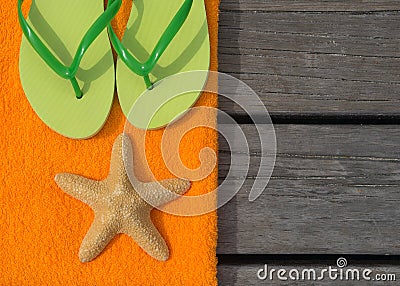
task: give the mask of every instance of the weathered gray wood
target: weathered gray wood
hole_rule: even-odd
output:
[[[254,126],[250,125],[241,125],[250,143],[251,167],[244,185],[238,195],[219,211],[219,232],[218,253],[223,254],[266,254],[309,253],[400,254],[399,232],[400,224],[400,127],[393,125],[386,126],[382,125],[369,126],[347,125],[276,125],[278,152],[275,169],[267,189],[255,202],[248,202],[248,194],[256,174],[260,153]],[[220,140],[219,167],[221,180],[225,177],[229,164],[229,150],[226,144]],[[227,190],[238,184],[242,178],[238,177],[228,182]],[[245,166],[238,165],[246,175]],[[245,158],[247,154],[237,154]]]
[[[398,10],[400,9],[398,1],[392,0],[351,0],[353,1],[343,0],[330,1],[320,0],[260,0],[222,0],[222,9],[230,10],[249,11],[247,10],[268,11],[369,11],[392,10]]]
[[[274,114],[330,114],[334,115],[355,114],[382,114],[399,115],[400,85],[400,12],[381,12],[354,14],[350,13],[297,13],[283,12],[264,13],[245,11],[233,11],[228,9],[231,2],[221,1],[219,43],[219,70],[241,79],[256,91],[270,112]],[[232,114],[244,114],[239,108],[220,96],[220,108]],[[243,0],[243,5],[253,5],[257,1]],[[259,5],[268,6],[268,1]],[[379,1],[370,1],[376,5]]]
[[[358,265],[354,267],[350,265],[348,268],[359,270],[361,276],[363,270],[367,268],[372,270],[370,277],[375,279],[375,275],[388,274],[395,274],[397,280],[393,282],[362,281],[363,280],[357,281],[352,280],[348,281],[333,280],[329,280],[327,276],[323,281],[292,281],[294,280],[282,281],[278,280],[275,272],[274,280],[268,280],[270,279],[262,280],[258,279],[257,272],[264,265],[260,264],[246,264],[244,265],[220,265],[218,268],[218,277],[219,285],[240,286],[246,285],[250,286],[257,285],[330,285],[334,286],[339,285],[397,285],[398,281],[400,278],[400,266],[378,265]],[[325,265],[312,265],[300,266],[297,264],[285,264],[284,266],[277,264],[269,264],[268,267],[276,269],[285,269],[288,271],[295,269],[299,270],[300,274],[305,269],[315,269],[319,275],[321,270],[330,266],[335,267],[335,262]],[[349,272],[348,277],[352,277],[350,273]],[[344,272],[344,277],[346,277],[346,272]]]

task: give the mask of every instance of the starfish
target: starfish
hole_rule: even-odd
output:
[[[173,200],[186,192],[190,187],[190,181],[177,178],[147,183],[141,182],[134,176],[133,167],[132,144],[127,134],[122,134],[117,137],[113,146],[108,177],[101,181],[92,180],[75,174],[63,173],[55,175],[55,180],[59,187],[66,193],[90,206],[94,212],[94,220],[81,245],[79,252],[79,258],[81,262],[89,262],[99,255],[114,236],[120,233],[127,234],[146,252],[155,259],[165,262],[169,256],[169,250],[164,240],[151,221],[150,213],[154,206],[160,206]]]

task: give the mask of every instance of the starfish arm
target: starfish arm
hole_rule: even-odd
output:
[[[98,256],[104,249],[111,240],[118,232],[117,223],[109,218],[103,215],[99,218],[96,214],[93,222],[81,244],[79,252],[79,258],[81,262],[88,262],[92,260]]]
[[[114,178],[120,178],[120,176],[127,177],[125,165],[132,161],[132,147],[130,139],[128,135],[121,133],[116,139],[113,146],[111,156],[110,162],[109,177]]]
[[[55,180],[57,184],[64,192],[77,199],[91,206],[98,201],[98,192],[102,187],[102,182],[93,180],[75,174],[65,173],[60,173],[55,176]]]
[[[191,185],[190,181],[183,179],[176,178],[172,179],[168,179],[157,182],[145,183],[143,184],[143,188],[140,190],[136,189],[140,196],[150,204],[154,206],[160,206],[176,199],[181,195],[187,192]]]
[[[133,220],[123,227],[121,232],[126,234],[132,238],[144,251],[154,258],[160,261],[166,261],[169,257],[169,251],[165,241],[161,235],[151,221],[150,214],[137,219]]]

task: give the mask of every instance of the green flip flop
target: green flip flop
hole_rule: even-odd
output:
[[[117,13],[123,0],[116,0],[104,10],[103,0],[33,0],[27,20],[23,17],[22,8],[23,0],[18,0],[18,17],[23,33],[20,51],[20,58],[19,65],[21,82],[27,98],[33,109],[43,122],[59,134],[72,138],[87,138],[96,134],[104,124],[110,112],[115,86],[114,65],[112,52],[106,28]]]
[[[162,79],[184,72],[198,70],[208,70],[210,62],[210,49],[207,18],[203,0],[134,0],[132,10],[122,42],[118,38],[109,24],[109,33],[112,44],[119,57],[117,63],[116,73],[118,97],[123,111],[129,121],[134,125],[143,129],[155,129],[165,126],[182,114],[196,102],[208,77],[197,78],[196,83],[199,87],[199,91],[188,92],[177,97],[165,86],[164,91],[161,86],[163,83]],[[166,88],[173,96],[166,102],[162,96]],[[148,117],[149,113],[153,115],[149,123],[142,119]],[[139,106],[135,106],[135,114],[129,114],[136,102]],[[109,0],[108,5],[112,4],[114,0]],[[175,83],[169,83],[172,87]]]

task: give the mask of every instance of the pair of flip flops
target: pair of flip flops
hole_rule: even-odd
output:
[[[152,101],[158,101],[157,83],[164,78],[182,72],[197,70],[208,70],[210,52],[207,19],[203,0],[137,0],[133,2],[131,14],[122,41],[119,40],[111,26],[111,22],[121,7],[122,0],[109,0],[105,10],[103,0],[33,0],[26,20],[23,15],[22,9],[23,0],[18,0],[18,15],[23,34],[20,51],[20,78],[26,96],[33,109],[43,122],[55,131],[67,137],[79,139],[88,138],[96,134],[103,126],[110,112],[115,90],[115,81],[120,104],[127,119],[132,108],[144,92],[151,90]],[[175,99],[162,104],[147,127],[153,129],[164,126],[193,105],[200,95],[200,91],[185,94]],[[149,109],[135,107],[135,117],[145,116]],[[118,59],[115,69],[111,45],[117,53]]]

